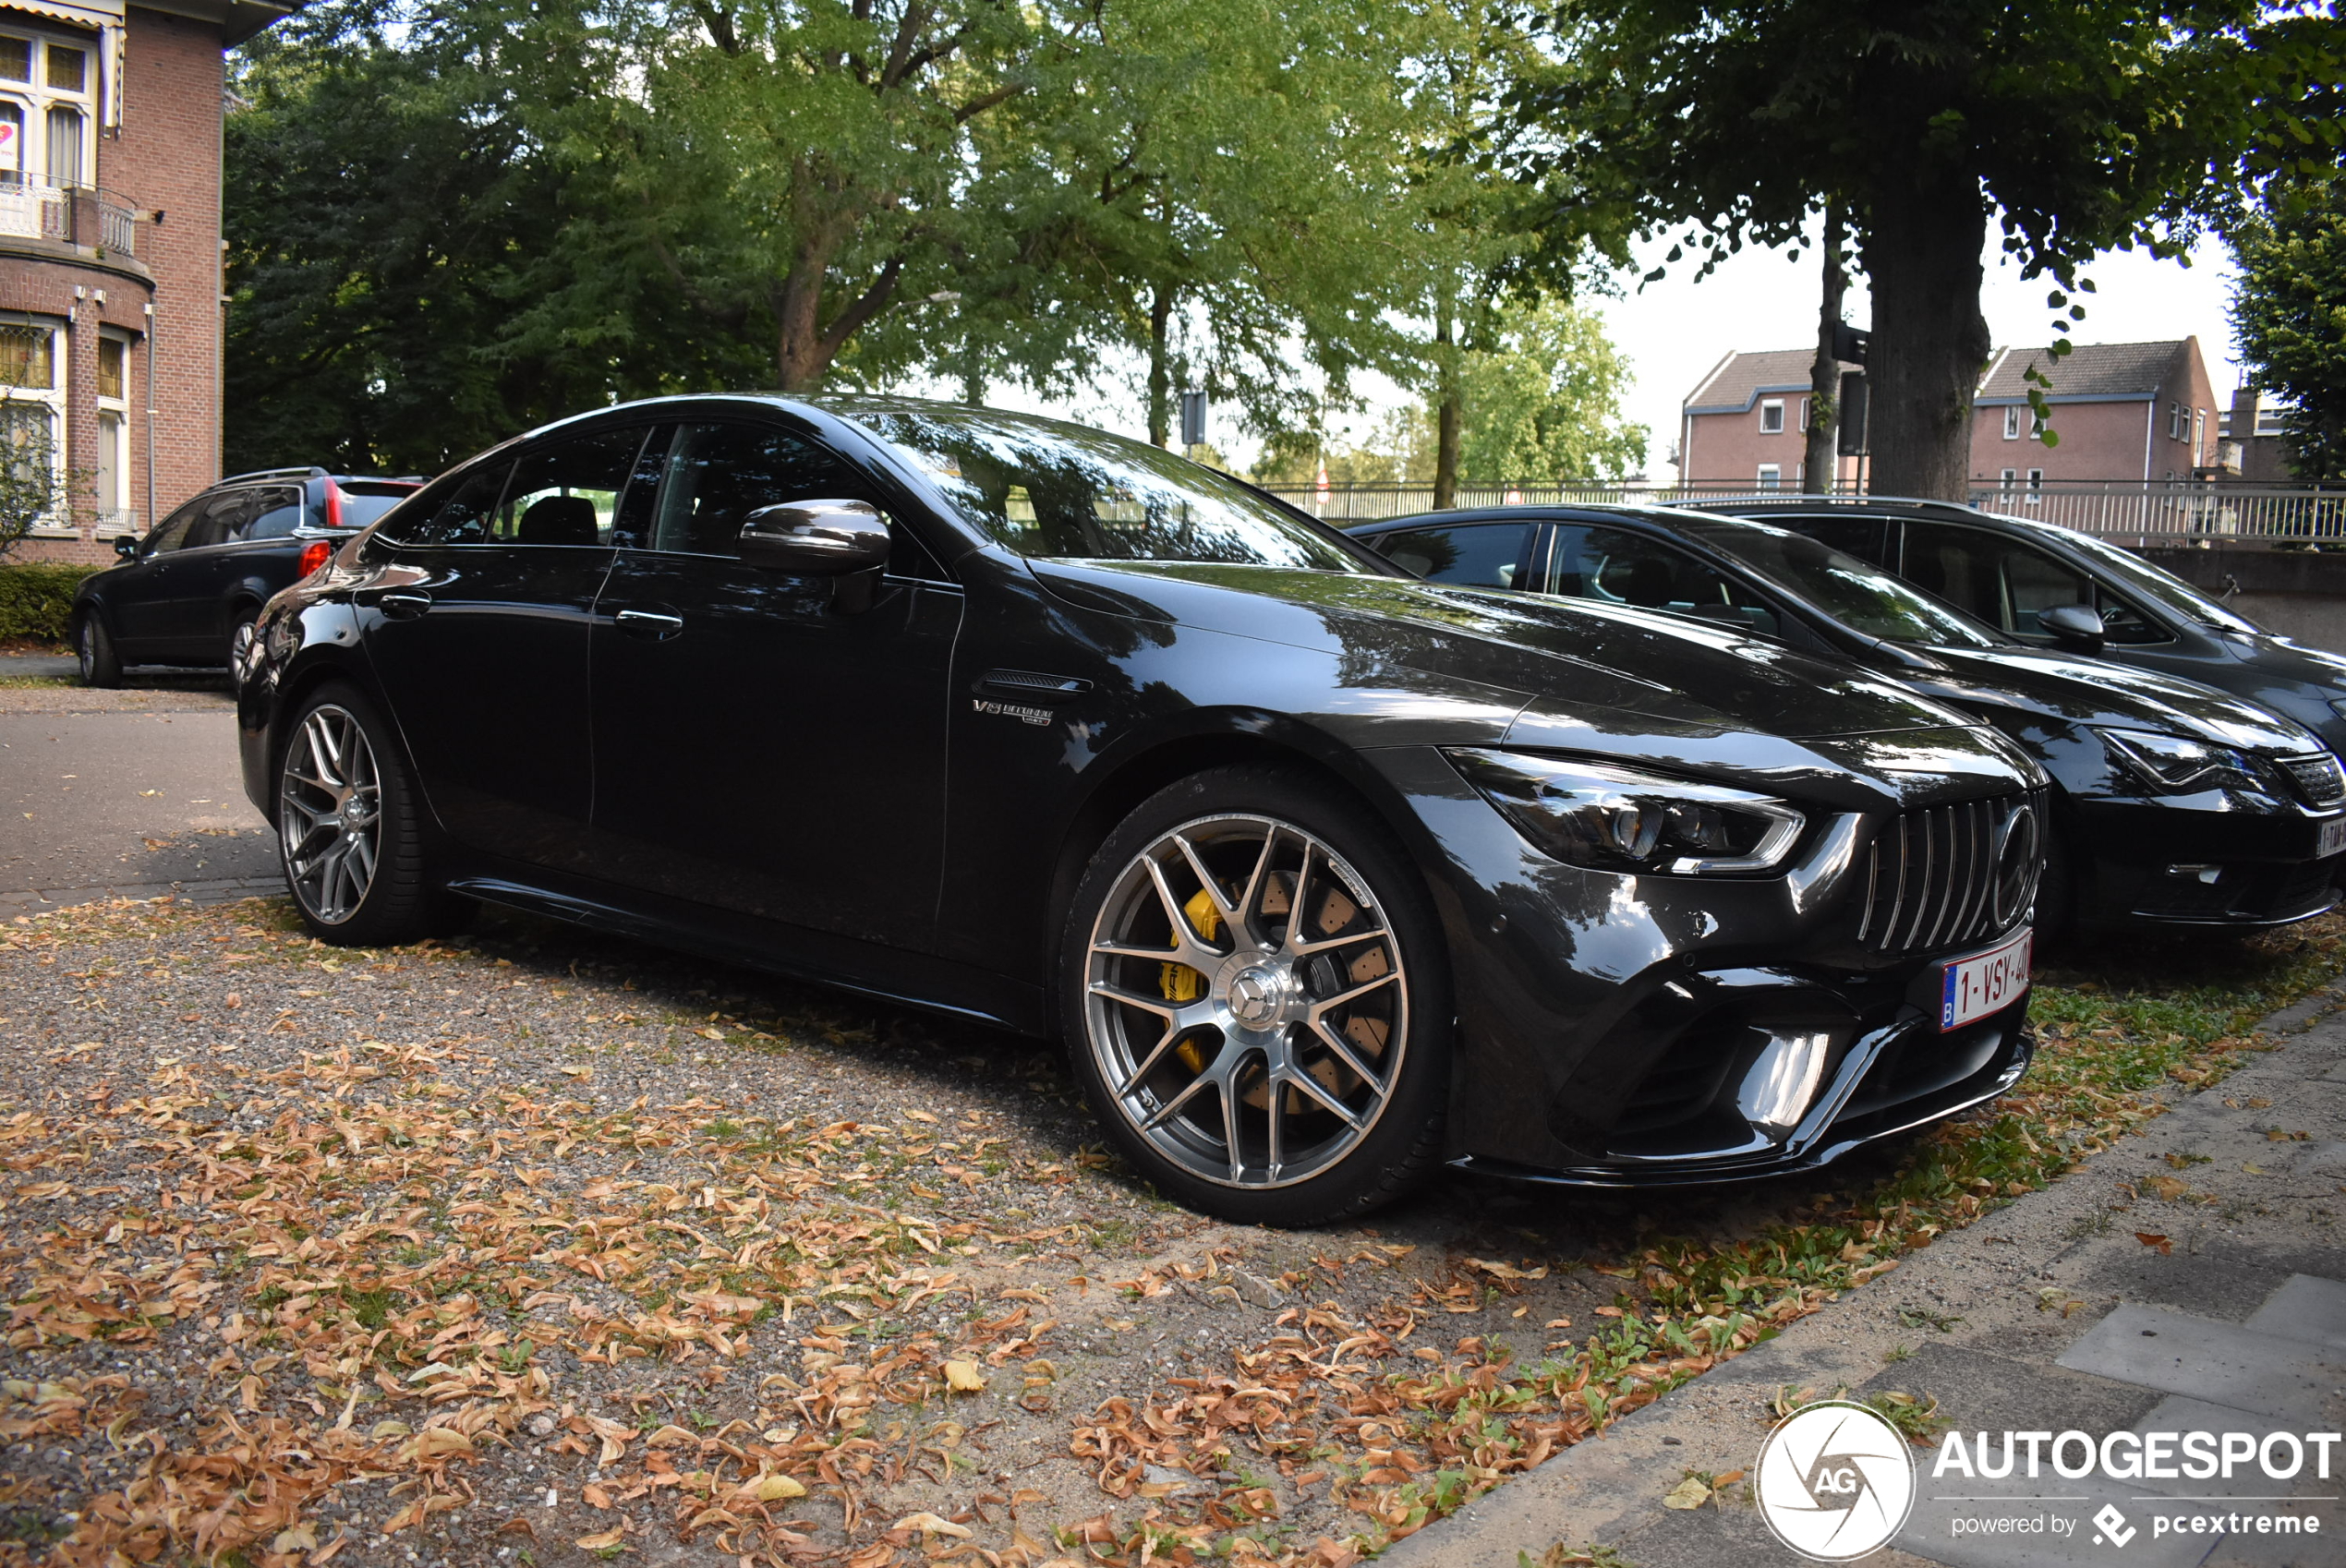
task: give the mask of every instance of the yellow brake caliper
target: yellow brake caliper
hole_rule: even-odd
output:
[[[1206,983],[1205,977],[1192,967],[1172,960],[1160,963],[1160,992],[1167,1000],[1179,1003],[1193,1002],[1202,995]],[[1201,887],[1183,907],[1183,912],[1199,935],[1209,941],[1217,938],[1220,915],[1208,891]],[[1205,1064],[1202,1052],[1192,1041],[1185,1040],[1177,1044],[1173,1053],[1191,1072],[1202,1072]]]

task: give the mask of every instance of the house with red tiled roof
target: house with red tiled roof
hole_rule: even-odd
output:
[[[2131,481],[2181,479],[2219,467],[2219,413],[2196,337],[2167,342],[2080,345],[2056,359],[2047,348],[2006,348],[1996,351],[1983,373],[1975,403],[1971,475],[1977,485],[2017,488],[2060,480]],[[1681,482],[1799,488],[1813,348],[1728,354],[1698,386],[1684,404],[1680,451]],[[2045,397],[2058,442],[2041,441],[2028,399],[2032,367],[2052,382]],[[1843,480],[1855,478],[1855,459],[1842,459]]]

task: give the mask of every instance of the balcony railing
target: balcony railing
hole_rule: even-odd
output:
[[[42,179],[0,172],[0,235],[17,235],[79,246],[127,256],[136,255],[136,211],[109,193],[84,187],[61,186]]]
[[[2346,541],[2346,488],[2289,487],[2218,480],[2162,482],[2047,481],[2036,487],[1975,482],[1968,499],[1983,510],[2045,521],[2137,546],[2210,539],[2290,543],[2316,540]],[[1796,488],[1730,482],[1668,485],[1590,480],[1576,482],[1459,483],[1453,505],[1459,508],[1549,504],[1699,504],[1703,500],[1768,495],[1798,496]],[[1273,493],[1338,525],[1425,512],[1433,508],[1433,486],[1421,482],[1385,484],[1265,486]]]

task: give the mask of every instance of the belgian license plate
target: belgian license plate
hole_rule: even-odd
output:
[[[1940,1030],[1954,1030],[2006,1007],[2028,989],[2033,931],[2024,930],[2013,938],[1989,952],[1948,963],[1943,970]]]
[[[2325,858],[2346,850],[2346,816],[2322,821],[2319,827],[2316,858]]]

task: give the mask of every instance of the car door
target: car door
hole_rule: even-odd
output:
[[[122,569],[106,576],[103,599],[112,631],[125,662],[149,662],[165,656],[168,595],[183,546],[212,498],[203,494],[176,510],[145,537],[134,558]]]
[[[191,540],[174,584],[179,635],[186,639],[189,657],[214,662],[225,656],[234,614],[242,606],[247,612],[284,582],[267,584],[265,559],[271,552],[288,552],[287,539],[302,514],[302,495],[297,486],[256,486],[235,493],[236,504],[216,508],[199,527],[206,541],[199,546]]]
[[[531,864],[576,871],[584,862],[591,802],[589,669],[591,617],[613,553],[610,537],[648,426],[639,424],[548,440],[490,456],[436,483],[394,525],[399,536],[354,597],[366,610],[366,650],[438,819],[453,838],[477,850]]]
[[[1876,566],[1883,566],[1890,558],[1888,529],[1890,520],[1884,516],[1856,513],[1803,513],[1792,515],[1760,513],[1754,519],[1796,532]]]
[[[897,555],[866,608],[846,609],[836,578],[786,575],[743,563],[736,545],[744,520],[761,506],[833,498],[888,503],[860,472],[807,430],[774,421],[683,425],[663,457],[657,511],[645,533],[619,552],[594,620],[595,870],[609,881],[790,924],[901,947],[932,947],[942,844],[949,663],[962,597],[899,520]]]
[[[217,621],[216,597],[228,555],[254,511],[256,491],[241,488],[209,494],[166,568],[158,589],[155,635],[157,657],[218,663],[224,656],[224,645]]]

